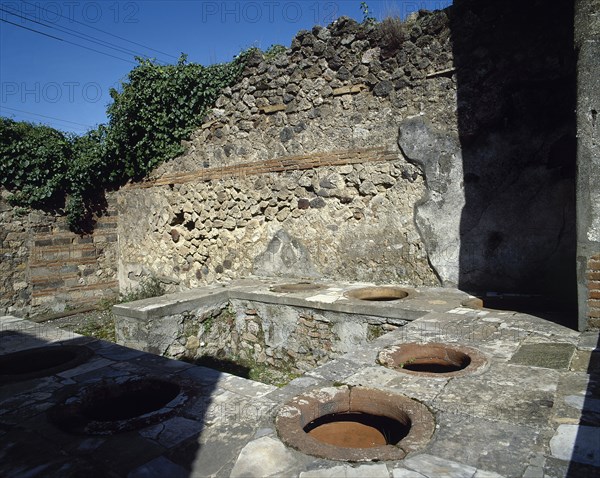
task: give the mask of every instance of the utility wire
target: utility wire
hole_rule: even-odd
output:
[[[147,57],[147,55],[131,50],[122,48],[117,45],[101,40],[95,38],[85,34],[79,35],[77,31],[68,28],[64,28],[41,21],[36,20],[10,11],[0,7],[0,10],[17,17],[43,26],[47,28],[54,29],[67,34],[99,45],[111,49],[115,50],[121,53],[143,56]]]
[[[4,19],[0,18],[0,21],[37,33],[75,46],[92,51],[98,53],[136,65],[137,63],[105,52],[81,45],[77,43],[61,38],[27,27],[18,24]]]
[[[93,126],[85,124],[69,121],[54,117],[26,111],[0,105],[0,109],[4,109],[7,110],[26,114],[31,115],[62,122],[85,127],[88,128],[92,128]]]
[[[98,28],[79,21],[73,18],[65,17],[64,15],[53,12],[37,4],[33,4],[29,2],[22,0],[22,3],[35,7],[41,10],[48,11],[54,15],[57,15],[68,20],[82,25],[86,27],[100,32],[146,49],[162,54],[175,59],[178,59],[178,57],[156,49],[147,46],[133,41],[123,37],[119,36]]]
[[[4,19],[0,18],[0,21],[11,24],[16,26],[30,31],[35,32],[48,37],[61,41],[63,41],[62,39],[52,35],[36,30],[20,25],[17,24]]]

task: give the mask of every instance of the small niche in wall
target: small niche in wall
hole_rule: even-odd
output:
[[[182,225],[184,222],[184,214],[182,210],[181,212],[177,213],[173,219],[171,220],[170,225],[173,226]]]

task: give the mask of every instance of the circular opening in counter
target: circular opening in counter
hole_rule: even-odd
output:
[[[355,289],[345,292],[345,297],[364,301],[393,301],[407,298],[410,294],[406,289],[395,287],[367,287],[363,288]]]
[[[162,379],[153,378],[132,379],[122,382],[104,382],[84,388],[69,397],[60,405],[49,411],[50,420],[60,428],[71,433],[99,435],[112,434],[141,428],[161,421],[172,416],[187,401],[188,396],[180,384]]]
[[[281,408],[277,416],[276,425],[280,437],[285,444],[307,454],[327,459],[357,462],[364,461],[397,460],[403,459],[407,453],[421,449],[430,439],[435,428],[434,417],[425,405],[405,396],[364,387],[349,387],[348,386],[314,390],[293,398]]]
[[[0,383],[14,382],[49,376],[75,367],[85,362],[93,355],[93,351],[85,346],[71,345],[54,345],[24,350],[0,356]]]
[[[391,346],[381,351],[378,357],[378,362],[382,365],[395,370],[411,374],[426,375],[458,376],[473,373],[487,363],[485,356],[473,348],[457,345],[434,343],[424,344],[412,343]]]
[[[131,419],[159,410],[179,395],[181,388],[176,383],[156,380],[142,380],[121,386],[109,386],[96,389],[94,395],[87,398],[81,409],[82,415],[91,420],[108,422]]]
[[[314,420],[304,427],[304,431],[321,442],[340,447],[353,448],[370,448],[388,445],[394,445],[407,435],[410,429],[410,421],[407,416],[403,416],[401,420],[395,418],[359,412],[349,412],[325,415]]]
[[[273,292],[284,293],[302,292],[309,291],[318,290],[323,288],[322,285],[309,282],[300,282],[298,283],[293,283],[276,285],[271,287],[269,290]]]

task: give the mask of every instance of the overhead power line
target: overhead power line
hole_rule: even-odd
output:
[[[33,4],[29,2],[22,0],[22,3],[35,7],[41,10],[47,11],[53,14],[53,15],[57,15],[68,20],[82,25],[88,28],[92,29],[121,40],[163,55],[176,59],[178,59],[178,57],[170,54],[147,46],[133,41],[98,28],[77,20],[73,18],[65,17],[64,15],[53,12],[43,7],[38,4]]]
[[[17,27],[37,33],[54,39],[60,41],[79,47],[85,49],[117,59],[136,65],[138,64],[130,60],[115,56],[105,52],[92,48],[58,37],[42,32],[38,30],[23,26],[5,19],[0,18],[0,21],[13,25]]]
[[[60,41],[64,41],[62,39],[46,33],[17,24],[4,19],[0,18],[0,21],[11,24],[18,27],[37,33]]]
[[[4,109],[7,110],[16,112],[44,118],[62,122],[71,124],[81,126],[88,128],[93,128],[93,126],[89,125],[62,119],[54,117],[26,111],[0,105],[0,110]]]
[[[86,34],[81,35],[75,30],[61,27],[42,21],[36,20],[26,16],[16,13],[10,11],[0,7],[0,10],[16,17],[38,24],[47,28],[54,29],[67,34],[99,45],[122,53],[148,57],[147,55],[131,50],[122,48],[117,45],[90,36]]]

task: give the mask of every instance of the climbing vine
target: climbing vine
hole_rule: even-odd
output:
[[[249,51],[241,54],[229,63],[207,66],[188,62],[184,54],[175,65],[158,65],[154,61],[137,58],[138,63],[118,90],[110,90],[112,101],[107,110],[109,122],[81,136],[69,135],[49,127],[0,118],[0,185],[12,193],[9,199],[16,206],[46,209],[65,213],[72,229],[79,232],[87,232],[93,225],[91,221],[92,214],[101,204],[104,191],[118,187],[128,181],[142,178],[157,165],[182,153],[181,141],[189,137],[190,133],[201,124],[203,118],[224,88],[233,84],[243,71]]]
[[[200,125],[203,117],[216,100],[222,89],[234,83],[244,68],[244,54],[232,62],[205,67],[199,64],[188,64],[184,55],[176,65],[159,66],[150,60],[138,59],[139,65],[130,72],[127,82],[123,84],[120,92],[114,89],[110,92],[113,102],[108,108],[109,124],[107,138],[107,153],[115,165],[122,166],[113,170],[113,174],[120,174],[125,178],[139,179],[144,176],[157,165],[182,153],[181,140],[186,139],[193,130]]]

